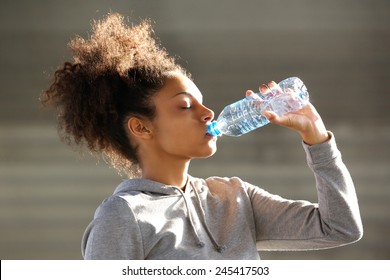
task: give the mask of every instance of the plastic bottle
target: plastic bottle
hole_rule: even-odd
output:
[[[254,94],[225,107],[217,119],[208,126],[208,133],[213,136],[220,136],[224,135],[233,136],[240,136],[253,130],[269,123],[268,119],[261,114],[265,111],[272,111],[280,116],[289,112],[297,111],[309,102],[309,95],[306,87],[300,79],[296,77],[291,77],[280,82],[276,88],[266,95],[258,94]]]

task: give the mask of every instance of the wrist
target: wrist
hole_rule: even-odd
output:
[[[300,133],[303,140],[306,144],[310,145],[314,145],[323,143],[327,141],[331,138],[330,133],[326,130],[320,130],[322,131],[318,131],[309,133]]]

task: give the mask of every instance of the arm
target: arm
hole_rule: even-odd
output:
[[[271,123],[292,129],[300,134],[303,140],[303,145],[307,155],[307,161],[315,176],[318,196],[318,205],[303,201],[292,201],[258,191],[253,191],[252,202],[256,218],[256,228],[259,247],[265,249],[311,249],[338,246],[359,240],[362,236],[362,226],[357,199],[353,182],[337,148],[333,135],[327,131],[321,118],[313,105],[310,103],[298,111],[279,116],[270,111],[264,113]],[[259,90],[263,94],[270,90],[274,90],[277,85],[274,81],[267,85],[262,85]],[[252,94],[252,91],[247,91],[247,95]]]
[[[302,201],[289,200],[270,194],[259,188],[253,187],[249,188],[255,220],[258,250],[301,250],[326,248],[344,245],[359,240],[362,236],[362,226],[357,199],[353,183],[349,173],[342,160],[333,135],[330,133],[331,139],[321,144],[313,146],[303,144],[306,153],[309,166],[314,172],[318,196],[318,204]]]

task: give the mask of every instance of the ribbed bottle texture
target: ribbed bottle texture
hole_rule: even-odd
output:
[[[240,136],[253,130],[269,123],[268,119],[262,115],[264,111],[272,111],[279,115],[281,115],[299,110],[309,102],[309,95],[306,87],[300,79],[296,77],[291,77],[280,82],[276,88],[266,95],[258,94],[254,96],[247,97],[225,107],[218,117],[217,120],[212,122],[208,127],[208,133],[213,136],[219,136],[223,135],[234,136]]]

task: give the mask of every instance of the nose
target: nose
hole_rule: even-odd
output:
[[[214,118],[214,112],[212,110],[205,106],[203,106],[202,119],[203,122],[208,122],[213,120]]]

